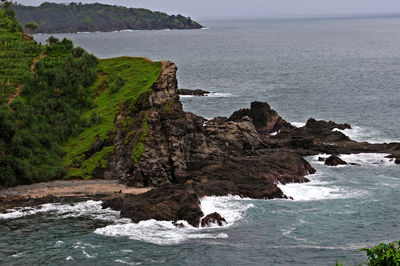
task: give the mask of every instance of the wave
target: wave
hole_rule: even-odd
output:
[[[94,233],[106,236],[121,237],[127,237],[134,240],[161,245],[175,245],[191,239],[219,239],[226,238],[229,236],[220,230],[233,225],[238,221],[242,219],[245,211],[254,205],[246,200],[236,196],[227,196],[223,197],[205,197],[201,199],[201,208],[205,216],[216,211],[227,220],[227,225],[220,227],[216,225],[204,228],[197,228],[190,225],[185,221],[177,221],[184,224],[185,228],[178,228],[173,225],[171,221],[164,221],[148,220],[137,223],[114,224],[102,228],[96,229]]]
[[[107,221],[113,221],[119,217],[119,212],[108,209],[102,209],[101,205],[102,201],[98,201],[88,200],[89,201],[75,203],[71,204],[66,204],[54,203],[44,204],[34,207],[22,207],[10,209],[4,213],[0,213],[0,219],[17,219],[22,217],[29,216],[42,213],[47,213],[51,212],[54,216],[55,215],[59,216],[63,218],[76,217],[90,217],[94,219],[102,220]]]
[[[290,124],[298,128],[303,127],[307,124],[304,122],[290,122]]]
[[[384,143],[399,142],[399,140],[389,138],[385,137],[382,137],[382,133],[376,130],[364,128],[357,126],[352,126],[352,128],[350,129],[346,129],[342,130],[338,129],[334,129],[334,131],[338,131],[341,132],[347,136],[351,139],[357,141],[362,142],[367,141],[365,142],[376,143]]]
[[[180,98],[187,98],[202,97],[219,98],[234,97],[234,95],[230,93],[220,93],[212,92],[210,93],[203,95],[205,96],[188,95],[179,95]]]
[[[363,167],[370,167],[394,166],[395,164],[393,159],[389,158],[384,158],[391,154],[377,153],[360,153],[358,154],[345,154],[339,155],[340,158],[348,163],[353,163]],[[324,165],[324,162],[317,159],[322,158],[327,158],[331,155],[325,154],[321,154],[314,156],[310,156],[308,159],[311,163],[316,164]],[[339,167],[358,167],[351,165],[340,165]]]
[[[229,97],[233,97],[234,95],[230,93],[223,93],[211,92],[213,93],[209,93],[204,96],[211,97],[220,98]]]
[[[291,197],[295,201],[306,201],[325,200],[336,199],[344,197],[344,192],[339,187],[333,186],[328,186],[328,183],[319,182],[310,180],[312,181],[308,183],[294,183],[283,185],[278,183],[278,186],[286,196]]]

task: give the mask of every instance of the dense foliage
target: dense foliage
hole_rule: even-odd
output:
[[[48,180],[64,176],[64,169],[62,165],[62,158],[64,152],[59,145],[71,135],[78,135],[86,124],[81,117],[81,111],[91,105],[88,88],[97,78],[95,70],[98,60],[93,56],[74,47],[71,41],[65,39],[61,41],[55,38],[49,38],[48,45],[44,46],[36,43],[29,37],[20,32],[20,26],[14,18],[11,11],[8,16],[7,6],[0,10],[0,91],[3,98],[0,104],[0,186],[10,186]],[[14,91],[9,91],[14,86]]]
[[[400,240],[396,243],[393,242],[388,244],[381,243],[378,245],[374,247],[370,248],[364,248],[361,250],[366,252],[369,260],[366,264],[368,265],[375,266],[396,266],[400,265]]]
[[[195,29],[203,27],[192,20],[181,15],[174,15],[170,16],[161,12],[153,12],[147,9],[135,8],[130,8],[100,4],[84,4],[78,3],[62,4],[48,3],[46,2],[38,7],[14,5],[18,20],[24,24],[31,21],[38,23],[40,27],[38,33],[76,32],[110,31],[125,30],[129,29],[134,30],[148,30],[171,29]]]

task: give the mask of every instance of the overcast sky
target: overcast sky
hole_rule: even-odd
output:
[[[172,14],[181,14],[195,18],[237,17],[259,17],[294,16],[302,16],[354,14],[371,14],[394,13],[400,13],[400,0],[199,0],[195,1],[189,0],[116,0],[112,1],[100,0],[82,0],[78,1],[72,0],[54,0],[50,2],[85,2],[90,3],[97,2],[127,6],[132,7],[140,7],[163,11]],[[15,0],[22,4],[37,5],[45,1],[39,0]]]

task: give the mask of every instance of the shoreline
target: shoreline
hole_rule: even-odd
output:
[[[118,180],[100,180],[58,180],[47,182],[37,183],[29,185],[22,185],[10,188],[0,188],[0,212],[17,207],[25,207],[38,205],[48,203],[60,202],[66,199],[101,199],[108,200],[126,195],[137,195],[145,193],[153,188],[145,188],[129,187],[125,184],[121,184]]]

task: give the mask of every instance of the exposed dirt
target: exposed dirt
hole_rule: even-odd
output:
[[[19,96],[22,90],[23,86],[21,83],[15,90],[15,93],[14,94],[10,94],[9,96],[8,105],[10,105],[16,98],[17,97]]]

